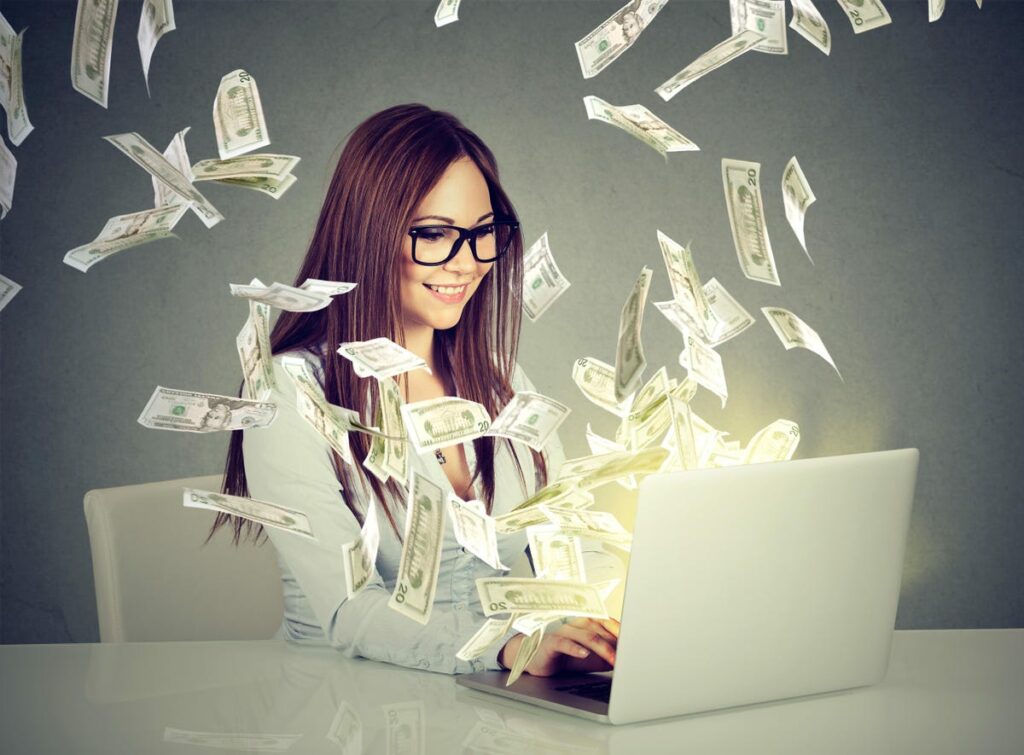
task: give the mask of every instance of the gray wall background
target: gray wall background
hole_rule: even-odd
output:
[[[629,52],[592,81],[582,79],[572,44],[618,8],[624,0],[541,1],[467,0],[455,25],[435,29],[433,2],[175,2],[178,30],[163,37],[154,55],[147,99],[135,40],[141,2],[122,0],[113,48],[109,111],[71,90],[68,71],[75,13],[74,2],[4,2],[1,10],[17,31],[28,26],[24,52],[26,99],[35,130],[19,148],[14,208],[1,225],[0,271],[25,287],[0,316],[2,451],[0,638],[7,643],[99,640],[82,496],[89,489],[220,471],[228,436],[193,436],[144,429],[135,420],[156,384],[225,393],[236,390],[239,370],[233,341],[248,311],[226,291],[229,282],[292,280],[307,243],[339,145],[359,121],[392,104],[417,100],[455,113],[493,148],[530,243],[545,231],[571,288],[537,324],[524,323],[519,359],[538,386],[574,409],[561,434],[571,456],[585,453],[584,427],[611,434],[614,418],[592,409],[570,380],[573,358],[590,355],[612,362],[620,305],[643,264],[655,270],[649,302],[670,298],[654,229],[693,246],[703,279],[715,276],[759,319],[755,327],[721,348],[731,394],[725,410],[705,391],[694,400],[698,413],[743,441],[777,416],[800,422],[800,458],[916,445],[921,463],[897,628],[1023,627],[1021,475],[1022,264],[1020,250],[1024,165],[1020,129],[1024,7],[1012,2],[953,0],[940,22],[928,24],[926,0],[888,2],[894,24],[856,36],[836,2],[817,2],[835,37],[829,58],[790,31],[788,57],[749,53],[663,103],[652,89],[729,34],[728,1],[672,0]],[[239,189],[209,185],[205,191],[227,219],[209,231],[191,213],[178,225],[179,238],[127,251],[83,274],[61,263],[64,252],[95,237],[108,217],[152,206],[150,178],[99,137],[134,130],[161,148],[184,126],[192,161],[217,156],[210,108],[221,76],[239,66],[258,80],[275,152],[301,155],[298,184],[279,201]],[[725,212],[719,171],[721,157],[761,161],[770,233],[783,285],[780,289],[747,281],[738,267]],[[625,133],[586,119],[581,97],[591,93],[617,104],[643,103],[699,144],[702,151],[662,157]],[[773,303],[792,309],[820,332],[845,379],[809,351],[784,351],[757,309]],[[779,184],[784,164],[796,154],[817,197],[805,225],[812,266],[785,222]],[[665,363],[679,377],[680,336],[649,303],[643,333],[650,371]],[[609,490],[601,504],[627,512],[629,496]]]

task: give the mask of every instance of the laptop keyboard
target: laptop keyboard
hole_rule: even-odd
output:
[[[565,692],[590,699],[603,702],[608,702],[610,698],[610,694],[612,679],[603,679],[598,681],[556,687],[557,691]]]

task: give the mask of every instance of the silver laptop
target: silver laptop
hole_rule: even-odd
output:
[[[633,544],[627,572],[615,670],[602,674],[544,677],[525,675],[505,688],[506,670],[457,676],[460,685],[603,722],[621,724],[865,686],[879,682],[887,672],[919,456],[917,448],[650,475],[639,486]]]

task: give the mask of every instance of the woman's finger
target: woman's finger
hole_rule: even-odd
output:
[[[566,636],[571,638],[577,643],[595,653],[608,663],[614,665],[616,654],[616,647],[599,632],[570,625],[567,625],[565,629]]]
[[[618,638],[618,632],[617,621],[613,624],[608,623],[607,620],[602,620],[586,617],[581,617],[570,621],[569,624],[576,627],[600,632],[607,639],[614,644]]]
[[[585,647],[568,636],[563,634],[552,635],[552,649],[563,654],[578,658],[584,658],[590,656],[590,651]]]

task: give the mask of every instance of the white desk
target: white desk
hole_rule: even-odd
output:
[[[238,752],[353,753],[567,752],[572,753],[709,753],[714,752],[801,753],[1024,753],[1024,630],[896,631],[888,676],[879,686],[619,727],[594,723],[456,687],[453,677],[344,657],[331,651],[302,649],[279,642],[150,643],[0,646],[0,754],[21,755],[36,753],[209,753],[213,748]],[[217,736],[226,734],[242,735],[233,742]]]

